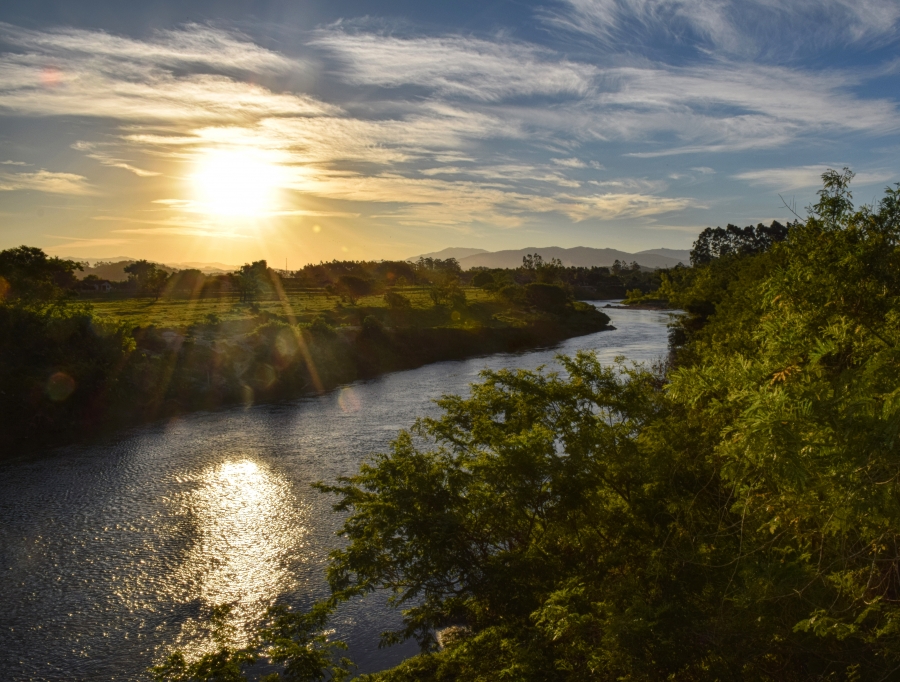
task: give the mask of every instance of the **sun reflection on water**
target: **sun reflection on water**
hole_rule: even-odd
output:
[[[302,512],[288,481],[265,466],[248,459],[220,463],[186,479],[189,488],[176,500],[177,511],[192,527],[192,542],[185,559],[173,580],[194,586],[189,593],[191,602],[197,606],[198,615],[187,620],[175,645],[195,655],[208,650],[214,644],[204,619],[213,607],[227,605],[231,606],[230,619],[234,643],[245,641],[251,624],[259,620],[277,597],[293,590],[296,584],[290,566],[302,551],[307,531]]]

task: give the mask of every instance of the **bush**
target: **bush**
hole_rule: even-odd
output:
[[[312,334],[324,337],[333,337],[336,333],[334,327],[331,326],[324,317],[320,315],[314,318],[309,325],[308,328]]]
[[[363,336],[377,336],[383,334],[384,330],[384,326],[381,321],[372,315],[368,315],[363,319],[361,327]]]
[[[392,289],[388,289],[385,293],[383,298],[388,307],[394,310],[407,309],[411,307],[411,303],[409,299],[401,294]]]
[[[503,301],[513,305],[519,305],[525,303],[525,291],[523,287],[515,284],[511,284],[501,287],[496,295]]]
[[[570,300],[570,296],[568,292],[558,285],[534,282],[525,286],[525,297],[528,303],[541,310],[552,312],[560,312],[567,304]]]
[[[479,271],[471,280],[472,285],[481,288],[488,288],[494,285],[495,281],[493,276],[490,272],[484,271]]]
[[[360,297],[371,294],[372,286],[372,282],[354,275],[342,275],[338,281],[338,291],[347,296],[351,303],[355,305]]]

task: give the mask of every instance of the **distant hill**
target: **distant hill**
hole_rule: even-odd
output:
[[[79,261],[84,264],[84,270],[76,273],[77,278],[83,278],[92,274],[101,279],[112,281],[126,281],[128,276],[123,269],[138,260],[133,258],[109,259],[86,259]],[[208,275],[222,274],[236,271],[240,267],[221,263],[183,262],[166,264],[156,263],[159,268],[169,273],[181,270],[196,269]]]
[[[165,265],[181,270],[186,269],[195,269],[199,270],[205,274],[217,274],[234,272],[240,269],[240,265],[231,265],[218,262],[183,262],[179,263],[170,263]]]
[[[76,272],[76,277],[82,279],[89,275],[94,275],[103,280],[116,281],[124,281],[128,280],[128,276],[123,269],[136,261],[136,259],[126,259],[118,261],[97,261],[92,265],[87,264],[87,262],[82,261],[85,265],[83,271]],[[157,263],[156,265],[161,269],[170,273],[178,269],[177,268]]]
[[[463,269],[470,269],[474,267],[503,268],[513,268],[521,266],[523,255],[539,253],[545,261],[557,257],[565,266],[588,267],[598,266],[605,267],[611,266],[616,259],[628,263],[636,261],[642,266],[650,268],[663,268],[674,267],[680,262],[686,265],[690,263],[687,251],[667,249],[658,249],[632,253],[606,248],[574,247],[569,249],[558,247],[529,247],[522,249],[479,253],[458,259]]]
[[[639,256],[643,254],[649,254],[662,256],[676,259],[680,261],[685,265],[689,265],[690,261],[690,250],[685,250],[662,248],[654,249],[642,251],[635,253],[635,256]]]
[[[489,253],[487,250],[474,248],[456,247],[449,247],[440,251],[413,256],[407,259],[409,261],[417,261],[420,257],[427,258],[431,258],[444,260],[450,258],[455,258],[460,261],[464,258],[479,254]]]

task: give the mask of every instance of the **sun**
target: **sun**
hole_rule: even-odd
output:
[[[261,215],[274,208],[280,175],[278,166],[267,161],[252,149],[219,149],[206,151],[199,160],[191,177],[196,195],[195,200],[204,212],[215,215],[251,217]]]

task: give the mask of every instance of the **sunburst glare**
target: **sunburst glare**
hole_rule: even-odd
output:
[[[257,216],[274,209],[281,175],[280,168],[253,150],[237,148],[208,150],[199,160],[191,177],[196,195],[197,205],[206,213],[215,215],[245,217]]]

